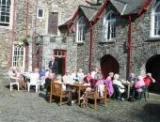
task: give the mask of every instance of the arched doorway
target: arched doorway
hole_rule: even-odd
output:
[[[103,77],[107,77],[108,73],[110,72],[119,73],[119,64],[115,58],[113,56],[109,55],[105,55],[101,58],[100,63],[101,69]]]
[[[148,60],[145,67],[146,67],[146,72],[148,72],[152,73],[153,78],[155,78],[156,82],[156,83],[151,86],[151,88],[152,90],[160,92],[160,55],[155,55],[150,58]]]

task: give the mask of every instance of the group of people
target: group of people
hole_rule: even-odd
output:
[[[137,76],[133,73],[131,73],[128,80],[130,83],[130,89],[131,87],[130,96],[130,100],[141,99],[142,95],[144,92],[148,92],[148,88],[154,83],[155,83],[155,79],[153,78],[151,73],[146,73],[145,75],[141,75]]]
[[[77,70],[74,69],[72,72],[66,71],[66,72],[63,76],[59,75],[57,75],[57,71],[58,69],[57,64],[55,60],[55,57],[52,57],[52,59],[49,63],[48,69],[46,70],[42,68],[40,71],[36,68],[32,73],[37,77],[40,79],[44,79],[43,85],[44,83],[44,88],[46,88],[46,96],[48,96],[48,94],[50,91],[50,86],[52,81],[54,81],[63,84],[63,90],[66,90],[66,84],[69,84],[80,83],[88,86],[86,90],[87,91],[98,90],[100,96],[103,96],[103,93],[106,87],[108,92],[109,97],[111,97],[115,98],[119,100],[124,100],[124,96],[125,98],[127,95],[127,91],[129,85],[130,88],[130,97],[134,99],[136,98],[140,98],[141,94],[144,90],[147,90],[150,85],[155,82],[155,79],[153,78],[151,73],[147,73],[146,75],[142,76],[137,76],[133,73],[130,74],[128,80],[124,80],[120,79],[120,75],[116,73],[114,74],[113,72],[109,72],[107,77],[105,79],[102,75],[100,69],[96,69],[87,74],[84,74],[82,69],[80,68]],[[26,86],[23,75],[21,75],[20,71],[14,67],[12,67],[9,71],[9,75],[17,78],[21,85],[21,88]]]

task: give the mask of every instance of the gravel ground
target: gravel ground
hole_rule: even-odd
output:
[[[96,111],[92,108],[80,108],[79,106],[75,105],[71,106],[65,105],[59,106],[55,103],[51,103],[51,104],[46,101],[43,96],[44,92],[34,93],[29,93],[25,91],[19,91],[19,92],[15,90],[11,92],[9,90],[6,86],[10,82],[6,79],[1,77],[0,84],[0,122],[160,122],[160,95],[150,94],[150,97],[146,103],[144,100],[134,102],[110,100],[107,107],[101,106],[99,106],[99,110],[97,111]]]

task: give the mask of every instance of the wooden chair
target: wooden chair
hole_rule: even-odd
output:
[[[58,83],[51,82],[50,96],[50,102],[51,104],[52,100],[53,95],[54,97],[58,97],[60,100],[59,105],[61,105],[65,103],[68,103],[69,93],[65,91],[63,91],[62,86],[62,84]],[[67,98],[67,101],[63,102],[63,98],[64,99]]]
[[[100,95],[97,88],[95,91],[91,91],[86,93],[87,102],[89,101],[87,100],[93,100],[94,102],[94,109],[97,110],[97,108],[98,104],[97,106],[98,101],[103,100],[106,107],[108,100],[109,102],[109,98],[108,95],[109,97],[108,92],[108,88],[107,90],[106,86],[102,97],[101,95],[100,97]],[[87,104],[88,104],[89,103],[87,103]]]

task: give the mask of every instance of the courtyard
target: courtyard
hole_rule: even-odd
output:
[[[8,79],[4,78],[1,75],[0,86],[0,122],[83,122],[137,122],[160,122],[159,118],[160,112],[160,96],[156,94],[151,94],[151,93],[146,103],[143,98],[141,101],[138,101],[134,102],[110,100],[107,107],[101,106],[100,105],[98,111],[96,111],[92,108],[88,107],[89,108],[81,108],[75,104],[72,106],[65,105],[59,106],[55,103],[49,103],[45,100],[44,95],[45,94],[41,91],[37,93],[32,92],[28,93],[27,91],[19,91],[15,90],[11,92],[10,92],[8,88],[6,87],[9,83]]]

